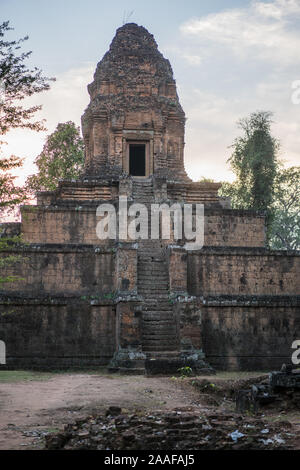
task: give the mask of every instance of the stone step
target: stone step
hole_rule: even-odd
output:
[[[173,325],[175,325],[175,320],[174,316],[172,312],[164,311],[155,311],[157,312],[152,312],[150,313],[146,312],[142,312],[143,314],[142,316],[143,322],[147,322],[144,324],[150,324],[153,322],[154,325],[162,322],[169,323]]]
[[[144,262],[138,262],[138,271],[142,272],[160,272],[166,274],[168,274],[167,265],[166,267],[165,263],[159,262],[146,262],[142,261]]]
[[[163,315],[173,315],[173,313],[171,309],[169,304],[165,306],[158,306],[156,307],[152,305],[146,306],[146,308],[143,308],[143,315],[150,318],[152,314],[153,315],[157,315],[156,316],[160,314]]]
[[[164,294],[168,295],[168,285],[154,285],[150,283],[138,283],[138,289],[141,291],[153,292],[157,291],[157,293]]]
[[[160,273],[165,275],[168,276],[168,272],[165,266],[156,266],[151,264],[147,264],[142,266],[138,265],[138,272],[142,274],[146,274],[149,273],[153,274]]]
[[[172,332],[173,333],[168,334],[165,332],[157,333],[159,332],[152,332],[148,331],[143,333],[142,338],[142,342],[144,343],[147,341],[159,341],[166,342],[164,341],[172,342],[170,343],[176,342],[176,331]]]
[[[138,283],[138,286],[139,290],[144,291],[155,291],[164,293],[168,291],[168,285],[158,284],[148,283],[142,282],[144,283]]]
[[[149,297],[146,298],[148,299],[144,299],[144,305],[150,305],[151,303],[150,309],[153,309],[153,303],[158,301],[156,300],[168,302],[169,300],[169,294],[159,294],[154,297],[153,296]],[[144,309],[147,310],[147,308]],[[170,309],[170,304],[169,307]]]
[[[168,278],[155,275],[146,276],[145,274],[145,277],[139,277],[138,275],[138,284],[143,285],[162,286],[168,287]],[[155,283],[153,279],[153,278],[155,278]]]
[[[142,322],[143,327],[148,330],[148,328],[150,329],[163,328],[169,328],[176,329],[176,325],[172,318],[167,318],[169,319],[149,319],[147,320],[143,319]]]
[[[149,277],[142,279],[138,278],[138,280],[139,284],[147,286],[147,285],[152,286],[158,286],[158,287],[162,285],[168,286],[168,280],[164,278],[160,278],[160,276],[157,276],[153,275],[152,279],[150,275]],[[153,282],[153,279],[155,276],[156,282]]]
[[[155,303],[150,299],[145,299],[143,306],[143,311],[149,314],[152,313],[156,313],[160,311],[164,313],[172,313],[173,310],[170,301],[166,299],[160,299],[160,303]]]
[[[142,323],[145,327],[146,328],[154,328],[158,326],[164,327],[168,326],[172,327],[175,326],[175,323],[172,318],[162,319],[161,318],[157,319],[145,319],[143,316]]]
[[[175,358],[179,357],[180,353],[178,350],[168,350],[170,351],[165,351],[161,352],[157,351],[151,351],[147,352],[147,358],[164,359]]]
[[[159,326],[161,327],[156,326],[155,328],[147,327],[142,333],[142,337],[155,340],[168,338],[169,339],[176,337],[176,334],[177,330],[174,324],[172,327],[167,327]]]
[[[151,296],[155,295],[157,292],[157,296],[163,295],[166,291],[166,296],[167,294],[167,289],[163,288],[162,289],[154,288],[153,289],[144,287],[139,287],[138,285],[138,291],[141,295],[145,294],[145,295],[149,294],[149,299],[150,298],[153,298]]]
[[[146,275],[159,275],[164,276],[168,278],[169,277],[168,272],[164,269],[160,268],[156,269],[152,269],[151,267],[147,268],[139,268],[138,266],[138,274],[145,276]]]
[[[155,251],[149,248],[149,250],[147,254],[141,255],[138,256],[138,265],[143,266],[151,266],[155,267],[159,266],[163,266],[167,267],[167,264],[163,256],[154,252]]]
[[[155,276],[156,281],[159,277],[160,280],[164,280],[168,281],[169,277],[169,276],[166,272],[162,271],[141,270],[140,270],[138,270],[138,279],[153,279],[153,276]]]
[[[165,257],[162,252],[161,249],[154,249],[153,247],[149,246],[142,249],[143,250],[139,249],[138,254],[138,260],[140,261],[149,262],[149,254],[150,252],[153,256],[154,257],[152,261],[166,263]]]
[[[168,312],[168,311],[163,312],[159,311],[160,312],[155,312],[151,311],[153,312],[143,312],[143,320],[148,322],[153,321],[173,321],[174,317],[172,312]]]
[[[160,340],[164,341],[166,339],[171,341],[176,340],[176,337],[177,333],[176,328],[173,328],[172,330],[165,328],[165,330],[159,330],[158,328],[150,330],[148,327],[143,333],[142,336],[143,340]]]
[[[175,327],[175,323],[174,319],[170,317],[168,318],[152,318],[144,319],[144,316],[142,322],[142,323],[145,327],[146,328],[155,328],[158,326],[163,327],[161,328],[168,327]]]
[[[172,345],[168,344],[162,345],[164,344],[159,345],[147,344],[143,344],[142,347],[143,352],[150,352],[152,353],[153,351],[158,352],[166,352],[171,350],[176,351],[178,350],[178,345],[176,344]]]
[[[168,273],[166,269],[165,270],[163,266],[158,266],[154,267],[150,265],[141,267],[138,266],[138,273],[143,274],[148,274],[150,273],[154,275],[158,274],[162,274],[163,275],[168,276]]]
[[[173,350],[177,348],[178,346],[178,341],[169,339],[161,339],[157,340],[153,339],[143,339],[142,337],[142,348],[143,350],[154,351],[160,351]]]
[[[154,284],[150,282],[146,283],[147,282],[138,282],[138,284],[137,286],[139,291],[143,291],[152,292],[157,291],[157,293],[166,294],[168,294],[169,290],[167,282],[166,284],[161,283],[159,284]]]
[[[167,267],[166,263],[161,260],[157,258],[152,254],[153,255],[149,255],[149,257],[152,256],[152,259],[144,260],[138,260],[138,269],[144,270],[163,271],[167,274]]]
[[[150,202],[149,199],[154,196],[153,190],[150,188],[143,188],[143,190],[136,190],[136,189],[132,191],[132,195],[133,199],[135,198],[139,198],[148,196],[148,201],[147,199],[148,204]]]

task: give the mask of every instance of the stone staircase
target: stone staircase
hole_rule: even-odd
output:
[[[140,178],[142,179],[136,178],[133,180],[132,193],[132,197],[134,201],[134,202],[143,203],[150,206],[151,203],[154,202],[154,198],[153,185],[152,179]]]
[[[169,288],[167,262],[159,241],[152,240],[147,243],[144,241],[139,242],[138,263],[138,292],[144,299],[142,321],[142,348],[148,357],[158,356],[164,353],[178,351],[178,340],[177,327],[172,308],[172,306],[169,301]]]
[[[177,326],[169,299],[169,276],[165,249],[160,240],[139,240],[138,259],[138,294],[144,298],[142,313],[142,350],[146,354],[147,358],[176,356],[179,351],[179,346]],[[132,194],[134,202],[144,203],[147,207],[149,215],[150,213],[150,206],[154,201],[152,180],[141,180],[143,181],[134,180]],[[147,222],[150,235],[150,217]]]
[[[177,316],[170,301],[169,276],[166,248],[162,240],[149,238],[136,240],[138,244],[137,285],[137,291],[142,300],[141,315],[141,349],[131,354],[126,350],[118,352],[111,362],[110,370],[118,370],[124,373],[155,375],[160,374],[176,374],[181,367],[190,366],[194,372],[209,374],[212,370],[205,362],[203,353],[188,349],[187,351],[181,350],[179,328]],[[154,203],[154,196],[152,179],[145,179],[133,178],[132,191],[132,202],[145,204],[150,215],[151,203]],[[150,217],[148,217],[148,231],[150,235]]]

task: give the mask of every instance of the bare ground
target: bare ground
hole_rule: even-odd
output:
[[[248,380],[248,376],[244,374],[220,374],[216,377],[201,378],[214,383],[222,394],[209,393],[192,385],[193,379],[179,379],[181,378],[109,375],[98,371],[86,373],[34,374],[28,378],[20,373],[3,381],[4,371],[0,373],[0,450],[33,449],[43,448],[45,434],[62,430],[65,424],[71,423],[78,419],[115,405],[126,411],[143,411],[170,410],[176,408],[181,408],[200,411],[216,408],[220,411],[233,411],[234,403],[220,397],[236,379]],[[265,418],[271,421],[286,420],[290,421],[296,434],[295,448],[300,448],[300,438],[299,434],[300,416],[299,411],[289,413],[277,411],[265,414]],[[251,376],[260,376],[262,373],[252,373]]]
[[[198,393],[190,387],[185,388],[169,378],[161,377],[127,376],[72,373],[68,374],[58,374],[47,380],[40,380],[0,383],[0,449],[36,449],[41,447],[44,433],[62,429],[64,425],[86,415],[113,405],[120,406],[124,409],[168,409],[190,405],[196,405]]]

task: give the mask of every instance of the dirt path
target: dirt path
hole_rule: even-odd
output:
[[[81,374],[59,374],[48,380],[11,383],[0,383],[0,449],[29,449],[42,447],[43,435],[46,432],[62,429],[64,425],[90,413],[115,404],[125,409],[169,409],[177,407],[198,406],[197,393],[190,388],[184,388],[170,378],[135,376],[128,376]]]

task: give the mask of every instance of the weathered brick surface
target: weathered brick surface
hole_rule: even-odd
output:
[[[132,23],[118,29],[109,50],[98,64],[93,81],[88,87],[91,101],[82,118],[83,133],[86,146],[86,177],[102,177],[108,174],[117,175],[128,172],[126,160],[126,141],[131,140],[142,140],[149,143],[149,155],[147,163],[148,174],[164,172],[176,179],[180,176],[188,179],[185,174],[183,160],[185,116],[178,99],[175,81],[170,63],[158,50],[157,45],[152,35],[143,27]]]
[[[42,301],[37,299],[31,301],[20,297],[8,302],[0,296],[0,338],[5,341],[7,349],[7,367],[43,368],[80,367],[104,365],[108,363],[115,349],[115,312],[113,305],[93,305],[78,298],[74,298],[68,301],[63,298],[49,298]]]
[[[125,349],[135,351],[141,349],[141,315],[134,302],[120,302],[117,307],[118,327],[118,335],[119,339],[118,346],[121,349]]]
[[[181,348],[186,351],[191,350],[202,350],[203,346],[202,335],[203,335],[202,326],[202,316],[201,307],[200,303],[193,303],[184,302],[180,303],[177,303],[173,306],[176,313],[180,335]]]
[[[170,249],[168,258],[169,280],[169,284],[170,292],[178,293],[183,292],[187,292],[187,252],[183,249]]]
[[[217,305],[202,306],[202,322],[203,346],[208,362],[213,366],[219,369],[230,370],[280,370],[282,363],[291,363],[292,348],[292,342],[300,337],[300,299],[292,303],[286,300],[279,303],[273,298],[268,301],[253,303],[251,297],[247,301],[238,305],[236,301],[229,306],[219,301]]]
[[[103,240],[98,237],[96,231],[97,224],[100,219],[96,215],[96,210],[97,206],[90,208],[82,208],[81,206],[60,208],[53,207],[47,208],[40,208],[37,206],[32,206],[27,208],[23,208],[22,215],[22,231],[24,241],[28,243],[62,243],[101,245],[105,246],[109,244],[109,240]]]
[[[228,246],[233,247],[237,246],[242,247],[265,247],[265,223],[264,216],[254,212],[225,209],[221,211],[214,211],[207,209],[204,213],[205,217],[204,240],[204,244],[208,246]]]
[[[115,290],[114,279],[114,255],[110,252],[97,252],[99,248],[88,247],[84,248],[72,247],[53,247],[38,245],[39,246],[29,248],[24,251],[20,250],[15,252],[25,258],[12,266],[9,266],[2,270],[1,275],[9,275],[18,276],[22,280],[6,283],[0,287],[7,293],[18,292],[28,293],[32,295],[38,295],[46,293],[55,295],[60,294],[71,295],[71,294],[94,295],[101,295],[110,293]],[[1,256],[6,256],[5,252]]]
[[[105,246],[113,244],[109,239],[103,240],[98,238],[96,231],[97,223],[101,220],[96,215],[97,204],[89,207],[81,206],[62,206],[58,207],[51,206],[49,208],[34,206],[23,207],[22,231],[25,242],[32,243],[68,243],[95,244]],[[261,247],[265,246],[265,236],[264,217],[255,213],[247,213],[247,211],[221,210],[206,209],[205,213],[204,232],[204,244],[208,246],[216,246]],[[174,243],[173,227],[171,226],[170,230],[171,238],[163,243]],[[132,220],[128,216],[128,223]],[[149,221],[150,219],[150,209],[149,211]]]
[[[128,294],[137,294],[137,249],[128,247],[119,247],[116,254],[116,258],[115,281],[116,289],[120,292]]]
[[[214,295],[218,294],[239,295],[243,294],[256,295],[294,295],[299,293],[300,259],[299,253],[293,252],[276,252],[261,250],[242,249],[240,250],[231,249],[223,250],[203,250],[203,252],[189,252],[188,259],[188,290],[191,295]]]

